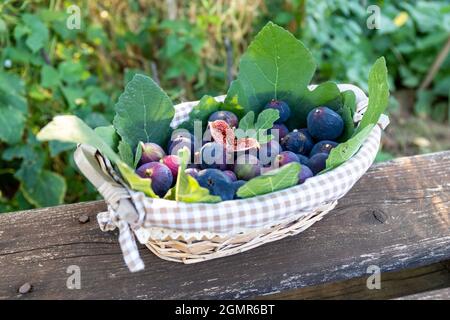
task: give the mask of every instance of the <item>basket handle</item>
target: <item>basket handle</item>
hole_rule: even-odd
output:
[[[95,187],[104,198],[108,205],[108,211],[97,213],[97,220],[102,231],[112,231],[117,227],[119,230],[119,242],[125,262],[131,272],[139,271],[144,269],[144,264],[139,255],[135,240],[134,234],[131,229],[138,230],[143,221],[145,213],[140,214],[133,204],[129,193],[127,189],[116,181],[113,178],[100,163],[99,155],[96,149],[90,146],[81,144],[77,148],[74,154],[74,160],[80,170],[83,174]]]

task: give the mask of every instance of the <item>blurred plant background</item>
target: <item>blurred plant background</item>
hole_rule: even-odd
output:
[[[72,159],[73,145],[58,143],[42,144],[35,140],[36,132],[55,115],[66,113],[76,114],[93,127],[112,123],[113,106],[125,83],[137,72],[148,74],[158,81],[175,102],[198,99],[204,94],[218,95],[226,92],[229,83],[236,74],[239,58],[256,32],[269,20],[286,27],[310,48],[318,63],[317,82],[332,80],[355,84],[366,90],[369,69],[377,57],[383,55],[387,58],[392,94],[389,111],[392,123],[385,135],[379,161],[399,156],[450,149],[449,105],[450,83],[450,4],[446,1],[284,0],[204,0],[192,1],[170,0],[41,1],[37,0],[3,0],[0,9],[0,212],[91,200],[98,196],[86,180],[78,174]],[[67,9],[73,3],[81,8],[81,30],[70,30],[66,27]],[[381,29],[369,31],[366,22],[371,13],[366,10],[373,3],[381,8]]]

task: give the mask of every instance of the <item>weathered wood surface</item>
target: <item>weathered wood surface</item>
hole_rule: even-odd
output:
[[[98,229],[95,214],[106,209],[102,201],[0,215],[0,298],[40,299],[81,298],[195,299],[200,298],[249,298],[331,282],[366,276],[367,266],[376,265],[384,272],[418,267],[450,259],[450,151],[428,155],[404,158],[374,166],[369,171],[341,201],[337,208],[302,234],[262,246],[238,255],[192,265],[184,265],[160,260],[141,245],[140,253],[146,265],[144,272],[131,274],[124,265],[115,233],[103,233]],[[66,288],[67,269],[71,264],[81,267],[81,289],[70,290]],[[32,283],[32,292],[22,295],[18,294],[18,287],[27,282]],[[81,225],[78,219],[81,214],[89,214],[90,222]]]
[[[444,288],[446,289],[435,290],[427,292],[402,297],[395,300],[450,300],[450,288]]]
[[[412,269],[404,269],[397,271],[382,273],[380,277],[380,289],[373,288],[369,289],[366,284],[368,275],[343,281],[322,284],[320,285],[285,291],[277,294],[264,296],[256,299],[263,300],[297,300],[301,299],[306,300],[357,300],[361,299],[368,300],[381,300],[392,299],[412,295],[421,292],[427,292],[448,287],[450,286],[450,261],[446,261],[433,264]]]

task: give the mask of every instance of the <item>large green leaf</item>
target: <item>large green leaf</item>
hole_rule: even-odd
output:
[[[332,82],[327,82],[317,86],[313,91],[307,88],[313,76],[316,66],[310,53],[299,40],[287,31],[269,22],[258,34],[252,42],[240,61],[238,77],[230,86],[225,103],[229,105],[236,104],[236,100],[241,105],[245,112],[253,111],[258,113],[269,100],[274,99],[284,100],[290,105],[291,115],[286,125],[291,129],[306,127],[306,119],[309,112],[316,107],[324,105],[334,110],[344,117],[344,121],[346,125],[346,133],[353,131],[353,123],[348,111],[344,108],[341,94],[336,84]]]
[[[342,106],[335,110],[342,118],[344,122],[344,130],[342,134],[339,139],[341,141],[347,141],[353,134],[355,130],[355,125],[353,120],[353,116],[356,108],[356,98],[354,92],[350,90],[341,93],[342,99]]]
[[[245,131],[250,129],[254,129],[254,126],[255,114],[253,111],[249,111],[239,122],[238,128]]]
[[[149,77],[137,73],[127,85],[118,102],[115,107],[116,113],[113,124],[118,133],[131,147],[134,150],[140,141],[147,142],[153,142],[164,146],[170,136],[170,125],[175,111],[172,103],[170,99],[158,85]]]
[[[119,155],[122,161],[126,163],[129,166],[133,166],[134,164],[134,159],[132,150],[130,145],[124,141],[122,140],[121,140],[118,145],[118,149]]]
[[[344,143],[340,143],[337,147],[332,149],[326,162],[326,168],[323,172],[331,170],[339,166],[351,158],[358,151],[362,144],[366,139],[371,132],[374,126],[373,124],[370,124]]]
[[[41,85],[45,88],[51,88],[55,87],[60,84],[60,78],[59,74],[57,70],[51,66],[47,65],[44,65],[41,70]]]
[[[29,30],[29,33],[25,43],[32,52],[35,53],[46,45],[49,39],[49,33],[48,29],[45,24],[41,21],[37,15],[27,14],[23,14],[22,18]]]
[[[257,119],[255,123],[255,115],[253,111],[248,112],[240,121],[238,130],[235,130],[235,134],[238,139],[241,138],[248,137],[257,139],[260,144],[263,144],[273,139],[273,135],[267,135],[267,130],[273,127],[274,122],[279,119],[279,111],[274,109],[266,109],[259,114]]]
[[[42,141],[57,140],[65,142],[81,143],[93,146],[111,161],[115,163],[120,162],[120,158],[104,140],[99,136],[89,126],[76,116],[68,115],[63,116],[57,116],[40,131],[37,136],[38,140]]]
[[[119,142],[119,138],[113,126],[109,125],[110,126],[101,126],[94,129],[94,130],[98,136],[99,135],[111,148],[111,149],[116,150],[117,147]]]
[[[25,119],[24,115],[20,110],[16,109],[9,105],[5,106],[0,106],[0,141],[3,141],[9,144],[13,144],[17,143],[22,140],[22,136],[24,129],[25,123]]]
[[[319,85],[314,90],[306,90],[299,98],[296,104],[290,105],[291,115],[287,122],[288,127],[291,129],[297,129],[306,127],[306,121],[308,113],[315,108],[319,106],[326,106],[334,110],[339,109],[342,105],[342,101],[341,94],[337,85],[332,82],[326,82]]]
[[[43,141],[56,140],[65,142],[80,143],[89,145],[95,147],[104,156],[117,165],[122,175],[133,190],[144,192],[147,196],[153,197],[157,197],[151,189],[151,180],[140,178],[129,165],[122,160],[101,137],[96,134],[94,130],[77,117],[67,115],[69,116],[57,116],[39,132],[37,136],[38,140]],[[131,165],[133,161],[133,156],[131,153]]]
[[[122,175],[128,183],[133,190],[142,192],[146,195],[153,198],[159,198],[154,192],[151,187],[151,179],[147,178],[142,178],[136,174],[135,174],[134,170],[123,162],[117,164]]]
[[[293,186],[297,184],[299,179],[298,176],[302,166],[298,163],[290,163],[282,167],[270,171],[250,180],[238,189],[237,194],[240,198],[247,198],[260,195],[269,193],[287,188]]]
[[[61,153],[65,151],[73,150],[76,148],[76,144],[72,143],[71,143],[56,141],[55,142],[54,140],[49,142],[49,148],[51,157],[54,157]]]
[[[246,113],[252,111],[258,113],[270,99],[284,100],[291,106],[297,104],[307,91],[307,87],[313,76],[316,67],[311,54],[307,48],[289,32],[273,23],[269,22],[256,36],[241,59],[239,66],[239,73],[236,80],[231,85],[227,95],[227,102],[232,101],[236,95],[239,103]]]
[[[356,133],[360,132],[369,125],[377,123],[382,113],[384,112],[388,105],[389,99],[389,89],[388,76],[385,58],[381,56],[375,63],[372,67],[369,75],[369,79],[368,83],[369,87],[369,100],[367,109],[360,123],[355,132]]]
[[[25,86],[24,82],[18,75],[11,73],[1,72],[0,70],[0,90],[10,94],[17,95],[24,95],[25,91]]]
[[[2,158],[7,161],[10,161],[14,159],[22,159],[21,165],[15,174],[15,177],[23,183],[28,189],[33,188],[35,184],[36,184],[44,165],[46,159],[43,150],[36,148],[29,140],[27,144],[16,145],[5,150],[2,155]]]
[[[266,109],[259,114],[257,120],[255,124],[255,129],[258,130],[267,130],[273,127],[274,122],[279,119],[279,111],[274,109]]]
[[[48,207],[58,205],[63,203],[65,193],[67,188],[66,183],[64,178],[58,174],[47,170],[43,170],[38,177],[36,183],[32,186],[26,185],[28,184],[23,184],[21,189],[27,201],[37,207]]]
[[[209,190],[200,186],[196,179],[185,173],[185,169],[186,169],[189,158],[189,151],[186,147],[178,151],[178,155],[180,159],[180,166],[179,166],[176,184],[168,193],[166,196],[166,199],[191,203],[201,202],[206,203],[211,203],[220,202],[222,199],[218,196],[210,195]]]

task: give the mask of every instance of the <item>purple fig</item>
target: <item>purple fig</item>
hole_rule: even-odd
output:
[[[298,184],[302,184],[303,183],[308,179],[314,176],[314,175],[310,168],[305,165],[302,165],[300,171],[299,176],[298,174],[299,180]]]
[[[272,167],[275,168],[281,167],[287,164],[292,162],[296,162],[299,163],[299,160],[296,154],[290,151],[283,151],[275,157]]]
[[[234,172],[230,170],[226,170],[222,172],[233,182],[237,181],[237,178]]]
[[[237,157],[235,166],[234,167],[234,171],[236,175],[239,180],[249,180],[255,177],[260,175],[261,171],[261,165],[257,157],[249,154],[244,154]]]
[[[178,169],[180,164],[180,160],[178,156],[174,155],[168,155],[164,157],[163,157],[161,161],[164,164],[169,168],[172,174],[174,180],[176,181],[178,173]]]
[[[149,162],[151,163],[146,163],[139,167],[136,172],[140,177],[145,178],[151,178],[151,186],[153,190],[159,197],[163,197],[167,192],[171,186],[173,181],[173,177],[171,172],[169,168],[165,165],[159,162]]]
[[[141,165],[146,163],[159,161],[165,156],[165,152],[164,151],[158,144],[149,142],[145,143],[141,142],[140,145],[142,149],[142,155],[139,164]]]

